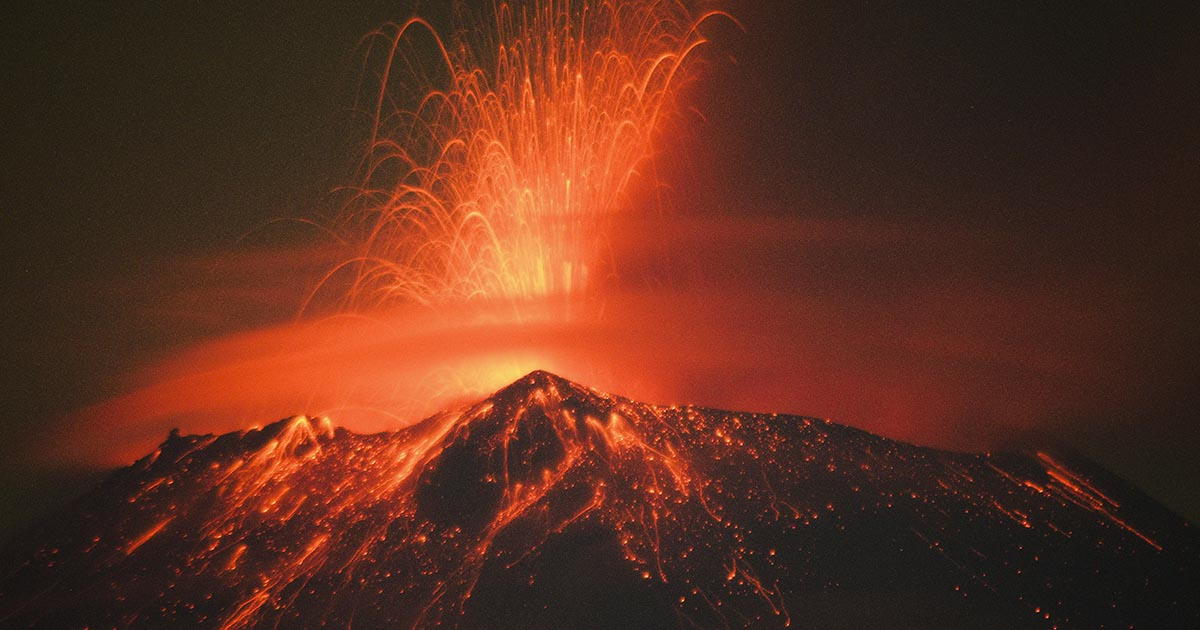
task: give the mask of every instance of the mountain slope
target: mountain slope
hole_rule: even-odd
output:
[[[462,412],[443,414],[396,433],[358,435],[319,420],[296,417],[260,429],[218,436],[170,436],[158,450],[113,476],[54,519],[10,543],[0,558],[0,625],[49,627],[199,625],[215,627],[279,626],[646,627],[1128,627],[1188,627],[1200,623],[1193,589],[1200,575],[1200,540],[1194,527],[1100,469],[1046,453],[996,456],[960,454],[915,447],[828,422],[802,417],[649,406],[594,391],[543,372],[534,372]]]

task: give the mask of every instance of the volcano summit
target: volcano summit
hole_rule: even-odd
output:
[[[304,416],[225,436],[172,434],[157,450],[110,478],[43,525],[10,542],[3,554],[0,617],[4,626],[75,627],[317,627],[782,627],[1196,627],[1200,619],[1194,588],[1200,576],[1200,540],[1194,526],[1089,462],[1047,453],[999,455],[960,454],[912,446],[814,418],[647,405],[595,391],[544,372],[534,372],[461,412],[442,414],[400,431],[362,436]]]

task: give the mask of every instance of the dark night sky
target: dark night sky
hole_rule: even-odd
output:
[[[1197,296],[1196,146],[1200,136],[1198,22],[1189,6],[1098,2],[1070,8],[1038,2],[818,2],[734,3],[747,34],[717,28],[718,48],[690,96],[707,120],[693,137],[695,181],[680,201],[715,211],[897,224],[927,232],[963,228],[1004,235],[1003,256],[956,251],[937,261],[948,276],[1050,287],[1078,300],[1079,311],[1126,308],[1138,343],[1115,345],[1124,369],[1138,372],[1127,408],[1111,409],[1121,423],[1091,417],[1066,419],[1054,435],[1106,464],[1193,519],[1200,515],[1200,470],[1196,463],[1196,326],[1190,322]],[[43,490],[51,474],[27,471],[26,444],[48,439],[51,419],[120,389],[109,375],[134,367],[142,353],[188,341],[150,333],[123,319],[122,298],[111,288],[145,273],[154,260],[222,249],[270,217],[316,213],[353,166],[355,44],[373,26],[409,15],[409,5],[393,1],[303,7],[290,2],[222,3],[9,4],[3,11],[5,149],[3,226],[5,267],[5,412],[1,503],[24,505],[3,529],[58,499]],[[916,252],[890,252],[889,263],[927,274]],[[862,264],[833,253],[817,265]],[[1120,290],[1092,291],[1097,274]]]

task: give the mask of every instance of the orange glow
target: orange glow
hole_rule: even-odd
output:
[[[721,408],[812,413],[902,440],[974,450],[993,447],[1003,436],[1043,421],[1046,408],[1061,409],[1065,403],[1102,408],[1108,402],[1086,383],[1106,383],[1104,364],[1062,336],[1033,335],[1013,342],[989,325],[979,308],[995,309],[995,300],[953,302],[942,294],[914,294],[903,309],[922,316],[898,323],[892,310],[862,309],[842,318],[852,306],[824,295],[803,299],[719,288],[708,289],[607,290],[601,310],[565,321],[562,300],[524,300],[520,315],[502,300],[437,307],[401,306],[368,314],[312,319],[265,326],[205,340],[148,364],[120,386],[122,394],[74,413],[59,440],[47,443],[48,457],[108,466],[125,465],[154,448],[172,427],[195,434],[234,431],[292,414],[330,417],[336,424],[364,432],[393,430],[489,392],[534,369],[544,369],[657,404],[692,403]],[[959,348],[956,339],[946,339],[933,357],[919,347],[941,325],[940,313],[954,306],[964,336],[994,340]],[[1001,311],[1003,325],[1028,331],[1044,325],[1043,309]],[[1044,386],[1044,382],[1081,382],[1078,394]],[[925,313],[916,307],[940,298],[946,306]],[[1093,347],[1104,350],[1104,327],[1097,327]],[[979,419],[963,430],[962,418]],[[1022,397],[995,394],[1022,390]]]

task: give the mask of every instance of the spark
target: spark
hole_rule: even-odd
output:
[[[707,41],[700,31],[701,24],[725,13],[714,10],[697,15],[681,0],[536,0],[529,2],[498,2],[473,18],[479,25],[444,39],[428,21],[415,18],[377,30],[367,39],[374,44],[368,58],[381,65],[361,178],[336,227],[361,245],[356,255],[331,269],[324,282],[343,272],[354,274],[346,301],[351,308],[368,309],[398,302],[434,305],[483,299],[517,300],[582,294],[607,272],[603,258],[612,218],[626,206],[630,185],[653,154],[655,136],[663,120],[673,115],[676,90],[685,79],[685,63]],[[404,48],[418,31],[431,35],[438,67],[410,63],[412,77],[399,72]],[[437,76],[411,107],[388,108],[388,103],[413,101],[412,95],[395,93],[395,86],[419,84],[429,73]]]

